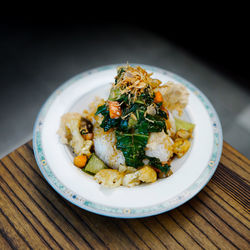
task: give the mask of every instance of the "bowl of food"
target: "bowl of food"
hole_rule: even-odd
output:
[[[170,72],[151,66],[130,64],[132,65],[110,65],[91,70],[75,76],[60,87],[47,99],[38,116],[34,127],[33,144],[36,160],[42,173],[51,186],[63,197],[82,208],[103,215],[122,218],[143,217],[158,214],[172,209],[182,204],[191,198],[201,190],[211,178],[219,162],[223,143],[220,121],[213,107],[204,94],[188,81]]]

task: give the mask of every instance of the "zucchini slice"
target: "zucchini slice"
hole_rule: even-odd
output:
[[[189,122],[185,121],[175,117],[176,132],[177,131],[180,129],[188,130],[190,129],[194,129],[195,126],[196,125]]]
[[[84,170],[93,174],[95,174],[101,170],[107,168],[108,168],[103,161],[96,156],[97,155],[93,153],[90,158]]]

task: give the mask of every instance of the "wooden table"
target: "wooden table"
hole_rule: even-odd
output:
[[[117,219],[96,215],[81,209],[68,202],[55,192],[44,179],[39,170],[33,155],[32,142],[28,142],[2,159],[0,165],[0,249],[9,249],[13,248],[24,249],[86,249],[90,248],[101,249],[109,248],[114,249],[166,249],[198,249],[202,248],[209,249],[219,248],[224,249],[250,249],[249,242],[250,237],[249,230],[249,183],[250,161],[230,146],[224,142],[223,153],[217,171],[207,186],[195,197],[185,204],[169,212],[159,215],[141,219]]]

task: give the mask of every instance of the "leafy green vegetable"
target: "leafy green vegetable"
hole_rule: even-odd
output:
[[[106,132],[112,128],[118,127],[120,124],[121,120],[120,118],[116,119],[111,119],[109,115],[109,114],[105,116],[104,117],[104,118],[100,126],[101,127],[103,128],[105,132]]]
[[[167,113],[160,109],[158,109],[157,112],[158,115],[166,119],[168,119],[168,117]]]
[[[141,134],[147,134],[151,132],[161,132],[163,129],[166,133],[166,126],[164,118],[163,118],[159,116],[146,115],[146,117],[144,117],[141,119],[139,121],[135,131]]]
[[[98,107],[96,112],[95,115],[101,114],[104,115],[108,113],[109,112],[107,107],[105,103],[104,105]]]
[[[134,114],[132,113],[129,118],[128,123],[128,129],[131,129],[135,127],[137,123],[137,120]]]
[[[116,145],[117,149],[118,149],[122,151],[125,158],[126,165],[131,166],[136,168],[143,165],[143,161],[145,153],[144,150],[148,140],[148,136],[147,135],[135,134],[123,134],[122,132],[116,131],[116,135],[117,143]]]
[[[112,87],[110,93],[108,100],[112,101],[116,101],[120,98],[121,94],[121,93],[120,89]]]
[[[137,98],[142,99],[145,101],[145,104],[149,105],[153,103],[154,101],[155,94],[154,93],[150,94],[149,89],[150,88],[146,88],[144,91],[144,93],[143,93]]]
[[[120,129],[118,129],[124,132],[128,132],[129,128],[128,124],[128,120],[127,119],[125,120],[121,120],[120,125]]]
[[[140,104],[146,104],[141,100],[137,99],[135,102],[135,103]]]
[[[167,164],[162,165],[160,160],[158,158],[146,156],[145,153],[145,148],[147,144],[148,139],[148,135],[136,134],[123,134],[122,132],[116,131],[116,135],[117,143],[116,145],[117,149],[121,150],[122,151],[125,158],[126,165],[131,166],[137,168],[144,165],[143,161],[144,159],[148,159],[149,161],[149,165],[158,169],[162,172],[167,173],[171,167]]]
[[[167,164],[162,165],[159,159],[155,157],[153,157],[145,156],[145,158],[149,160],[149,165],[158,169],[162,172],[166,173],[171,169],[169,168],[172,167]]]
[[[117,75],[115,79],[115,83],[116,85],[119,79],[122,75],[123,72],[124,74],[125,70],[125,69],[121,67],[118,69]]]
[[[116,100],[121,103],[128,104],[129,100],[128,95],[127,94],[124,94],[120,95],[118,99]]]

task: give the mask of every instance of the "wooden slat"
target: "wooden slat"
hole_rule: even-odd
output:
[[[217,248],[222,249],[235,249],[229,241],[224,237],[222,233],[215,228],[211,222],[206,219],[203,215],[199,213],[199,211],[194,209],[190,204],[191,203],[186,203],[186,204],[177,209],[180,210],[183,214],[185,216],[201,231],[202,231],[209,241],[211,241]]]
[[[123,232],[123,233],[127,235],[131,242],[132,241],[133,241],[135,245],[138,249],[150,249],[146,244],[134,231],[126,222],[126,220],[121,220],[117,219],[115,222]]]
[[[122,248],[136,249],[136,244],[125,234],[119,228],[114,222],[112,218],[109,218],[98,215],[88,213],[81,211],[83,210],[78,207],[73,206],[75,205],[70,204],[67,202],[78,216],[82,219],[81,220],[85,221],[91,230],[103,241],[105,245],[109,248],[120,249],[118,248],[124,249]]]
[[[216,172],[211,181],[214,183],[226,193],[229,195],[242,206],[245,210],[249,210],[249,185],[246,183],[244,181],[240,176],[233,172],[222,164],[220,164]]]
[[[228,156],[228,158],[232,160],[236,165],[241,167],[242,168],[248,173],[250,173],[250,169],[249,168],[250,164],[250,160],[243,155],[238,152],[237,150],[232,147],[226,142],[224,142],[223,147],[223,154],[227,156]],[[225,150],[225,154],[224,152]]]
[[[234,245],[235,249],[239,244],[242,245],[241,238],[233,230],[229,225],[222,220],[216,215],[215,211],[213,211],[204,203],[199,199],[195,197],[192,201],[192,207],[204,218],[219,232],[223,232],[224,237],[233,248]],[[245,242],[243,242],[243,245],[245,245]]]
[[[167,231],[171,233],[171,234],[175,239],[183,248],[194,249],[201,249],[201,246],[180,226],[169,216],[164,215],[166,214],[162,214],[158,216],[157,215],[157,220]]]
[[[225,210],[223,209],[217,204],[209,197],[204,193],[206,192],[203,192],[197,195],[198,200],[209,210],[209,214],[208,212],[206,217],[214,220],[210,220],[210,223],[212,221],[218,230],[221,231],[221,228],[223,228],[224,235],[236,246],[241,246],[242,248],[247,247],[248,243],[246,238],[248,237],[248,230],[245,226],[240,223],[230,214]],[[218,227],[217,224],[217,220],[218,222]],[[211,216],[210,214],[211,211]]]
[[[249,232],[247,226],[246,226],[237,218],[236,217],[234,211],[231,212],[224,207],[214,199],[213,198],[208,192],[204,190],[204,192],[200,192],[202,193],[198,194],[198,198],[203,202],[206,203],[207,207],[208,207],[221,219],[226,223],[228,221],[230,221],[230,226],[238,235],[242,237],[242,241],[248,240],[247,239]]]
[[[18,247],[21,249],[28,249],[30,248],[25,238],[23,238],[23,237],[16,228],[15,226],[7,216],[3,213],[2,209],[0,209],[0,223],[1,233],[6,240],[12,248],[17,249]]]
[[[176,209],[170,212],[171,216],[186,233],[189,234],[192,239],[195,240],[200,247],[204,247],[206,249],[215,249],[217,248],[215,244],[210,240],[208,238],[203,232],[203,231],[199,229],[196,225],[191,222],[188,217],[187,217],[178,209]]]
[[[245,213],[243,209],[241,211],[241,206],[239,206],[237,202],[234,201],[231,197],[224,193],[221,189],[217,188],[218,189],[214,188],[215,185],[211,182],[210,181],[210,185],[205,187],[203,190],[205,192],[226,211],[236,218],[236,219],[246,227],[248,227],[250,217],[248,213]]]
[[[4,193],[2,188],[0,188],[1,196],[1,203],[0,203],[2,210],[2,212],[6,219],[8,218],[13,226],[19,233],[21,235],[22,239],[26,241],[27,245],[32,248],[41,249],[50,249],[48,245],[44,240],[39,234],[35,228],[28,219],[25,215],[23,215],[21,211],[14,205],[6,193]]]
[[[227,154],[222,154],[220,162],[225,166],[243,178],[245,182],[246,181],[249,185],[250,174],[242,167],[238,167],[237,165],[237,168],[235,164],[227,155],[231,154],[230,153],[230,152],[225,150],[223,151]]]
[[[0,243],[1,249],[9,250],[15,248],[9,244],[6,239],[6,237],[4,237],[4,235],[0,233]]]
[[[100,216],[83,210],[66,201],[51,188],[42,175],[36,163],[32,149],[32,142],[30,141],[5,157],[0,162],[0,243],[1,249],[92,249],[192,249],[249,249],[249,224],[249,191],[250,163],[248,159],[240,154],[228,144],[224,142],[223,153],[217,171],[207,186],[195,197],[185,204],[167,213],[151,217],[139,219],[117,219]]]
[[[133,228],[134,232],[146,243],[149,248],[154,249],[165,249],[166,247],[166,245],[150,230],[139,220],[127,220],[126,222],[128,223],[131,228]]]
[[[27,223],[31,224],[34,229],[40,237],[41,239],[47,243],[48,243],[48,246],[54,249],[58,249],[60,248],[58,244],[48,232],[41,224],[39,221],[27,207],[16,195],[11,189],[7,183],[0,177],[0,185],[2,189],[3,192],[8,196],[10,201],[14,204],[17,210],[21,212],[22,215],[26,218],[27,222]]]
[[[141,219],[146,226],[151,230],[151,232],[155,234],[168,249],[183,249],[183,245],[182,247],[169,232],[159,223],[155,217],[148,217],[150,218]]]

